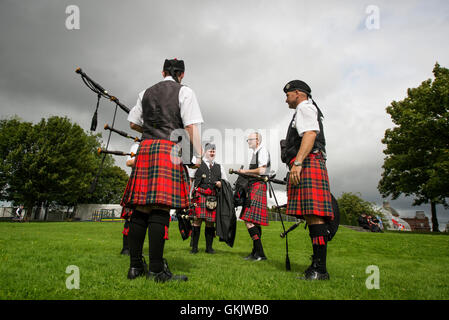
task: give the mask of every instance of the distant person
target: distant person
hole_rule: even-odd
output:
[[[382,231],[379,225],[379,220],[378,220],[371,215],[367,217],[368,225],[369,223],[369,228],[371,232],[382,232]]]
[[[368,216],[364,213],[362,213],[358,218],[358,223],[361,228],[369,230],[370,228],[367,217]]]
[[[192,214],[194,218],[192,234],[192,248],[191,253],[194,254],[198,253],[198,244],[200,236],[202,221],[205,221],[205,232],[206,248],[205,252],[211,254],[216,253],[212,246],[216,229],[215,227],[217,207],[217,197],[218,191],[221,187],[221,179],[227,179],[224,167],[215,161],[216,153],[216,145],[209,143],[204,146],[205,154],[202,162],[195,174],[195,178],[194,182],[195,188],[192,195],[192,201],[195,205]]]
[[[15,215],[15,219],[20,222],[20,221],[24,221],[23,220],[22,214],[24,206],[22,205],[21,204],[17,210],[16,209]]]
[[[248,182],[248,188],[247,197],[240,213],[240,219],[244,221],[250,237],[253,242],[253,247],[252,251],[248,256],[244,257],[245,260],[256,261],[260,261],[267,260],[262,243],[262,226],[269,226],[267,204],[267,187],[265,183],[249,177]],[[245,174],[264,175],[270,173],[270,155],[266,148],[262,145],[262,138],[261,134],[257,132],[252,132],[247,139],[248,146],[251,151],[251,158],[248,169],[240,169],[239,172]]]

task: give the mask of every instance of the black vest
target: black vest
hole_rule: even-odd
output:
[[[160,82],[149,88],[145,92],[142,99],[143,127],[142,139],[155,139],[173,140],[174,142],[178,142],[178,134],[175,138],[170,139],[172,132],[177,129],[182,129],[184,128],[181,116],[179,104],[179,92],[182,86],[182,85],[174,81],[166,80]]]
[[[292,127],[293,122],[295,119],[296,112],[289,126],[287,133],[286,139],[281,141],[281,158],[283,163],[289,164],[292,159],[295,158],[299,150],[303,138],[298,135],[297,129]],[[318,111],[317,118],[319,125],[320,132],[316,137],[312,151],[314,151],[318,149],[325,153],[326,152],[325,147],[326,143],[323,128],[322,119],[323,115],[318,107],[315,103],[314,104]]]
[[[259,168],[260,167],[259,162],[259,153],[261,149],[260,150],[253,154],[249,168],[250,170]],[[267,174],[269,173],[271,169],[271,164],[270,155],[268,152],[268,160],[266,169],[265,174]]]
[[[209,166],[203,161],[198,169],[196,170],[195,175],[195,180],[194,185],[206,189],[208,188],[213,189],[215,185],[215,181],[216,182],[221,180],[221,169],[220,165],[215,162],[211,169],[209,169]],[[203,179],[201,175],[205,174],[206,178]]]

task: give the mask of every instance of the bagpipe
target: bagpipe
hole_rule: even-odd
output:
[[[116,104],[111,127],[107,123],[104,127],[105,130],[110,130],[105,148],[98,148],[98,154],[103,154],[103,157],[96,175],[90,186],[89,193],[93,193],[95,191],[98,180],[101,175],[105,159],[107,154],[122,156],[129,155],[133,157],[136,154],[121,152],[123,151],[114,151],[108,150],[112,132],[116,133],[127,138],[133,139],[136,143],[141,141],[141,139],[132,136],[123,131],[114,128],[118,107],[128,114],[131,110],[126,106],[120,102],[118,98],[112,95],[99,84],[87,75],[81,68],[77,68],[75,72],[80,75],[83,82],[90,90],[97,94],[97,101],[95,111],[91,123],[90,131],[95,131],[97,126],[98,111],[101,97],[105,98]]]

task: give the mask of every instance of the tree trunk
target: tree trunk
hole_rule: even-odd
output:
[[[436,210],[436,203],[433,201],[431,201],[431,205],[432,223],[432,231],[435,232],[439,232],[439,227]]]

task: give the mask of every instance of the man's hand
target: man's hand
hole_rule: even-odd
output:
[[[195,169],[199,168],[201,164],[202,161],[200,157],[195,157],[195,155],[193,159],[192,160],[196,163],[194,164],[188,165],[190,168]]]
[[[299,185],[300,181],[300,177],[302,166],[297,166],[293,165],[291,171],[290,169],[289,181],[294,185]]]
[[[221,188],[222,184],[221,185],[221,181],[217,181],[215,184],[217,188]]]

